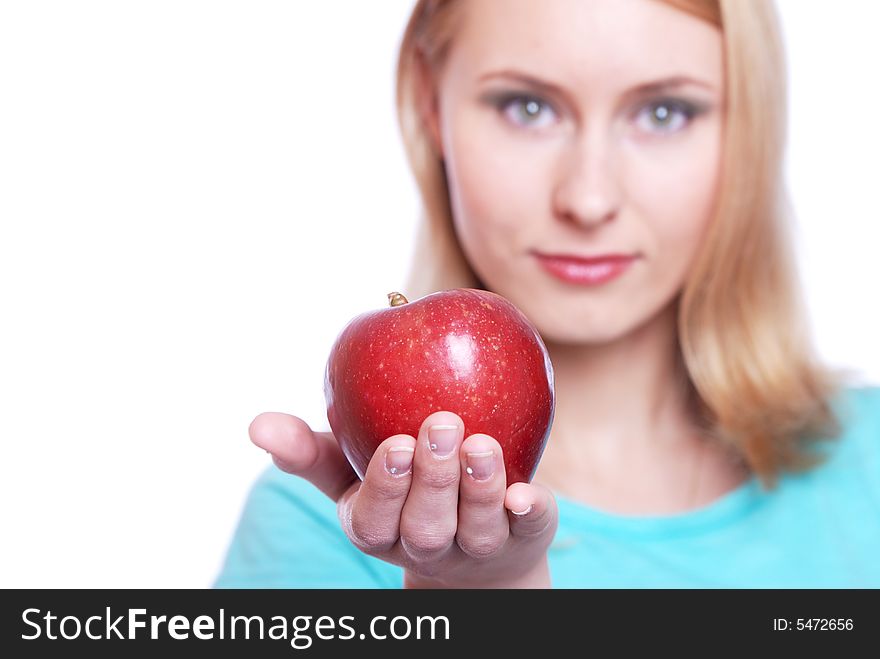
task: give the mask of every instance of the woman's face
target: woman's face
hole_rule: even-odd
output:
[[[529,316],[547,341],[565,343],[606,342],[639,327],[671,303],[683,285],[712,210],[720,164],[724,82],[721,33],[710,24],[654,0],[465,0],[463,20],[439,78],[436,129],[445,160],[456,230],[468,260],[487,287],[509,298]],[[638,256],[622,274],[602,284],[573,283],[550,274],[535,253],[590,257],[614,253]]]

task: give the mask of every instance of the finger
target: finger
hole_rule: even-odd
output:
[[[506,490],[506,478],[501,447],[495,439],[486,434],[475,434],[468,437],[462,444],[460,451],[461,478],[460,483],[456,540],[460,548],[467,554],[476,558],[491,556],[505,544],[509,533],[508,517],[504,505]]]
[[[452,412],[439,411],[429,415],[421,426],[415,448],[411,488],[401,514],[400,537],[403,548],[412,559],[420,562],[439,558],[452,546],[457,528],[457,510],[460,470],[458,450],[463,434],[463,421]]]
[[[315,432],[300,418],[285,413],[265,412],[254,418],[249,427],[249,435],[252,442],[270,453],[275,464],[284,471],[307,479],[336,502],[357,477],[331,433],[327,432]]]
[[[518,537],[535,537],[548,532],[551,537],[555,532],[558,514],[555,499],[550,490],[541,485],[519,482],[511,485],[507,490],[504,504],[507,509],[511,535]]]
[[[378,447],[368,465],[364,480],[359,488],[351,488],[339,500],[339,515],[343,528],[354,545],[366,553],[375,555],[387,553],[395,546],[399,538],[399,528],[401,512],[410,488],[413,458],[416,440],[409,435],[396,435],[387,439]]]

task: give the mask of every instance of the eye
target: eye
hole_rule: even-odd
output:
[[[496,106],[501,113],[515,125],[521,127],[540,128],[550,124],[554,121],[554,114],[549,105],[540,99],[532,96],[519,94],[502,96],[495,101]]]
[[[668,99],[653,102],[641,108],[636,117],[636,123],[640,130],[650,133],[656,133],[665,134],[678,132],[687,126],[698,113],[698,108],[692,104],[684,101]]]

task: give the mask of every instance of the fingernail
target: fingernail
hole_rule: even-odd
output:
[[[396,446],[388,449],[385,456],[385,468],[388,473],[394,476],[401,476],[409,473],[412,464],[414,448],[406,446]]]
[[[488,450],[490,451],[466,453],[466,460],[467,466],[465,471],[476,480],[481,481],[489,479],[493,475],[495,468],[494,450]]]
[[[430,427],[428,431],[429,445],[430,449],[436,456],[441,457],[447,456],[452,453],[456,445],[459,430],[457,425],[452,425],[438,424]]]
[[[533,506],[529,505],[525,510],[519,511],[511,511],[513,515],[520,516],[524,516],[531,512]]]

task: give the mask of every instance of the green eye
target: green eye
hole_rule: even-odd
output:
[[[529,118],[533,118],[540,113],[541,105],[537,101],[533,100],[528,100],[525,104],[520,106],[524,112],[524,116]]]
[[[550,105],[535,97],[520,94],[503,95],[494,100],[494,105],[502,115],[516,126],[533,128],[547,125],[555,121],[555,114]]]
[[[654,108],[652,113],[653,117],[656,121],[654,122],[662,125],[667,124],[672,114],[669,109],[666,105],[659,105]]]
[[[657,101],[643,107],[637,116],[636,122],[640,129],[650,132],[671,133],[681,130],[698,114],[698,109],[690,103],[670,99]]]

